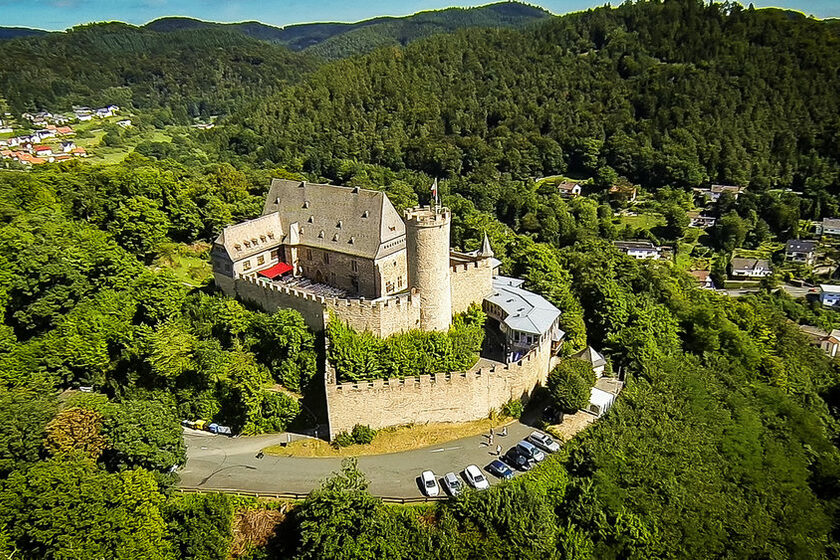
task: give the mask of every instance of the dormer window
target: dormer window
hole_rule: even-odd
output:
[[[396,230],[396,226],[389,226],[389,231],[394,231]]]
[[[239,244],[235,244],[234,247],[237,251],[241,250],[241,245]]]
[[[310,204],[308,200],[303,202],[303,208],[309,208]]]
[[[279,205],[281,201],[281,200],[278,196],[275,200],[275,204]]]
[[[251,244],[249,241],[245,241],[243,242],[246,248],[250,248]]]
[[[339,235],[337,232],[333,237],[333,242],[335,242],[339,241]]]
[[[343,224],[341,220],[339,220],[336,226],[336,227],[340,229],[340,227],[341,229]]]
[[[351,245],[355,243],[355,237],[353,236],[351,236],[348,242]]]
[[[314,223],[314,215],[310,215],[308,219],[308,223]]]
[[[324,238],[325,234],[323,230],[321,230],[318,235],[318,238]]]
[[[260,237],[260,241],[264,243],[267,241],[265,240],[267,240],[265,235],[261,235]]]
[[[258,240],[256,238],[252,238],[251,241],[253,245],[257,245],[258,244]]]
[[[273,232],[268,232],[268,238],[272,240],[276,237],[275,236]]]
[[[369,216],[369,211],[367,210],[365,210],[362,216],[362,218],[368,218]]]

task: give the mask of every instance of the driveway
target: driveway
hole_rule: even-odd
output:
[[[184,438],[187,448],[187,462],[179,472],[182,487],[267,493],[309,493],[332,473],[340,469],[341,458],[306,458],[282,457],[266,455],[260,460],[255,457],[262,448],[287,441],[285,434],[233,438],[185,429]],[[517,422],[509,425],[507,437],[496,437],[492,447],[488,447],[486,435],[473,436],[453,441],[444,445],[391,454],[359,457],[358,462],[360,468],[371,482],[369,490],[373,495],[404,498],[422,496],[416,480],[422,470],[431,469],[439,478],[451,471],[460,474],[468,464],[475,464],[483,469],[495,458],[495,445],[501,445],[505,451],[533,431],[532,427]],[[499,481],[491,475],[487,475],[492,484]]]

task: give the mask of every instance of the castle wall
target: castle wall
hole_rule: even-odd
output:
[[[479,261],[461,264],[451,267],[450,277],[452,309],[453,314],[464,312],[473,303],[482,304],[483,299],[492,292],[493,271],[490,258]]]
[[[518,362],[475,369],[465,372],[443,373],[403,379],[379,379],[366,382],[335,384],[333,371],[327,375],[326,391],[328,404],[330,438],[343,431],[349,431],[357,424],[368,425],[375,429],[391,426],[432,422],[463,422],[486,418],[492,409],[498,410],[512,398],[529,398],[535,387],[545,382],[549,370],[551,353],[549,341],[535,349]]]
[[[299,290],[271,282],[252,276],[246,276],[233,280],[226,277],[216,278],[224,283],[219,285],[227,294],[255,304],[270,314],[280,308],[294,309],[301,313],[308,327],[315,332],[322,332],[325,327],[324,318],[327,311],[333,312],[338,319],[345,322],[358,331],[367,330],[378,336],[383,337],[396,333],[418,328],[420,321],[420,297],[415,293],[405,293],[377,300],[346,299],[318,296]]]
[[[375,265],[377,272],[377,280],[381,294],[386,295],[404,291],[408,286],[408,276],[407,253],[406,248],[395,253],[375,260]]]
[[[380,293],[376,278],[376,266],[373,260],[338,252],[304,246],[297,246],[298,260],[302,275],[319,283],[326,283],[344,290],[350,294],[372,299],[378,297]]]

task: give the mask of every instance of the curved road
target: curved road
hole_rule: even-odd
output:
[[[185,429],[184,437],[187,448],[187,462],[179,472],[182,487],[212,490],[233,490],[266,493],[307,493],[314,489],[327,477],[340,469],[342,458],[302,458],[265,455],[261,460],[256,458],[257,453],[265,447],[287,441],[285,434],[233,438]],[[535,428],[516,422],[509,425],[507,437],[496,437],[492,446],[488,447],[486,434],[459,439],[442,445],[397,453],[359,457],[357,464],[371,482],[369,491],[376,496],[413,497],[422,495],[417,483],[420,471],[431,469],[439,478],[451,471],[459,475],[468,464],[475,464],[484,469],[495,457],[496,444],[503,446],[503,452],[532,432]],[[492,482],[497,481],[491,474],[488,479]]]

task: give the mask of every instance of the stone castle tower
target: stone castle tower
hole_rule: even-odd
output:
[[[420,329],[426,331],[447,331],[451,325],[452,313],[450,274],[450,233],[451,213],[449,209],[444,207],[421,206],[407,210],[405,214],[406,240],[409,287],[418,291],[421,300],[420,315]]]

